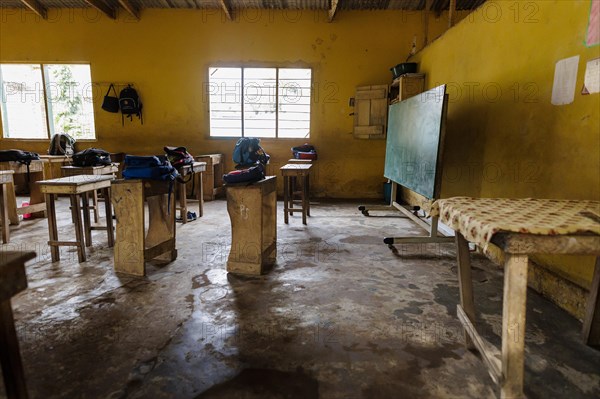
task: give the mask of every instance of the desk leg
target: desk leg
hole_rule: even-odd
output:
[[[284,223],[288,225],[289,218],[288,220],[289,206],[288,207],[289,199],[289,178],[288,176],[284,176],[284,182],[283,180],[284,190]]]
[[[20,223],[17,212],[17,207],[14,182],[12,182],[7,184],[8,205],[9,211],[9,217],[11,225],[19,225]]]
[[[199,202],[199,213],[198,217],[202,217],[203,215],[204,202],[203,183],[202,185],[203,179],[203,172],[197,172],[196,174],[195,172],[196,184],[196,188],[197,192],[196,197]]]
[[[24,375],[17,337],[15,329],[10,299],[1,301],[0,302],[0,359],[6,391],[7,398],[28,398]]]
[[[460,299],[461,306],[468,317],[472,324],[475,324],[475,313],[473,289],[470,256],[468,242],[461,233],[456,232],[455,240],[456,244],[456,249],[458,268]],[[464,332],[465,342],[468,349],[474,349],[475,347],[472,340],[466,332]]]
[[[85,245],[84,238],[83,228],[81,216],[80,195],[70,195],[71,206],[72,208],[72,213],[74,220],[78,252],[78,258],[80,263],[86,261]],[[89,212],[88,217],[89,219]]]
[[[82,206],[83,212],[83,225],[86,244],[87,248],[88,247],[92,246],[92,239],[90,217],[89,196],[87,192],[81,194],[82,201],[83,207]]]
[[[592,283],[586,305],[583,327],[583,340],[587,345],[600,346],[600,268],[600,257],[597,257],[596,260]]]
[[[108,247],[114,247],[114,233],[112,213],[110,197],[110,188],[102,188],[102,194],[104,198],[105,209],[106,221],[107,233],[108,243]]]
[[[96,224],[99,223],[99,217],[98,198],[98,194],[97,190],[93,190],[92,195],[93,207],[94,217],[94,221]]]
[[[523,398],[524,352],[525,336],[528,259],[528,255],[516,255],[506,254],[504,269],[503,311],[502,332],[502,374],[504,379],[501,385],[501,399],[512,399]]]
[[[175,246],[175,214],[176,210],[175,203],[175,198],[171,198],[169,205],[168,194],[147,197],[149,219],[148,224],[148,230],[145,241],[146,247],[151,248],[169,240],[173,241],[165,251],[154,258],[159,260],[172,261],[176,259],[177,253]]]
[[[58,242],[58,234],[56,217],[55,200],[55,194],[46,194],[46,206],[48,219],[49,239],[51,241]],[[51,256],[52,262],[60,261],[60,250],[58,246],[54,245],[50,245]]]
[[[2,224],[2,242],[6,244],[10,239],[9,221],[8,204],[8,198],[7,193],[8,185],[0,184],[0,221]]]
[[[309,179],[310,175],[308,173],[305,177],[306,190],[307,202],[307,216],[310,216],[310,188]]]
[[[306,181],[306,175],[302,180],[302,202],[302,221],[305,226],[307,224],[307,220],[308,200],[308,195]]]
[[[182,220],[182,224],[186,224],[187,222],[187,191],[186,184],[184,183],[176,183],[178,190],[180,206],[180,215]]]

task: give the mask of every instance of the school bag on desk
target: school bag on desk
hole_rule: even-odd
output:
[[[110,157],[110,153],[104,150],[95,148],[88,148],[73,155],[72,160],[73,165],[79,167],[102,166],[107,166],[112,164],[112,161]]]
[[[249,183],[259,181],[265,178],[265,174],[264,165],[259,162],[254,166],[247,169],[239,170],[235,170],[223,175],[222,179],[227,183],[231,184],[236,183]]]

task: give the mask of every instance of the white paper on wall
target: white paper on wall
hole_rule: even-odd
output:
[[[587,62],[586,67],[584,82],[584,94],[592,94],[600,92],[600,58],[596,58]]]
[[[577,73],[579,61],[579,55],[561,60],[556,63],[551,103],[554,105],[563,105],[572,103],[574,100],[576,85]]]

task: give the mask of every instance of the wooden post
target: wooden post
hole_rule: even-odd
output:
[[[449,14],[448,18],[449,18],[448,24],[448,28],[449,28],[453,27],[455,22],[456,6],[456,0],[450,0],[449,7]]]
[[[592,282],[586,305],[583,327],[583,339],[587,345],[600,346],[600,292],[599,294],[600,286],[600,257],[596,257],[596,261],[594,271]]]

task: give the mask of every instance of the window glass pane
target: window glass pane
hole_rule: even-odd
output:
[[[309,137],[310,129],[310,112],[311,90],[311,69],[281,68],[279,71],[279,93],[278,116],[278,137],[287,138],[302,138]]]
[[[242,135],[242,106],[241,83],[242,72],[241,68],[209,68],[209,84],[207,90],[209,97],[210,121],[210,135],[216,137],[229,137],[233,136],[238,137]]]
[[[0,64],[1,102],[0,106],[2,117],[3,135],[7,138],[39,138],[44,139],[48,138],[41,66],[36,64]]]
[[[276,76],[277,72],[276,68],[244,68],[244,136],[249,137],[276,137]]]
[[[90,65],[64,64],[55,64],[53,65],[44,65],[44,70],[46,81],[46,91],[48,106],[49,122],[51,134],[60,133],[66,133],[77,139],[95,139],[95,133],[92,92]]]

